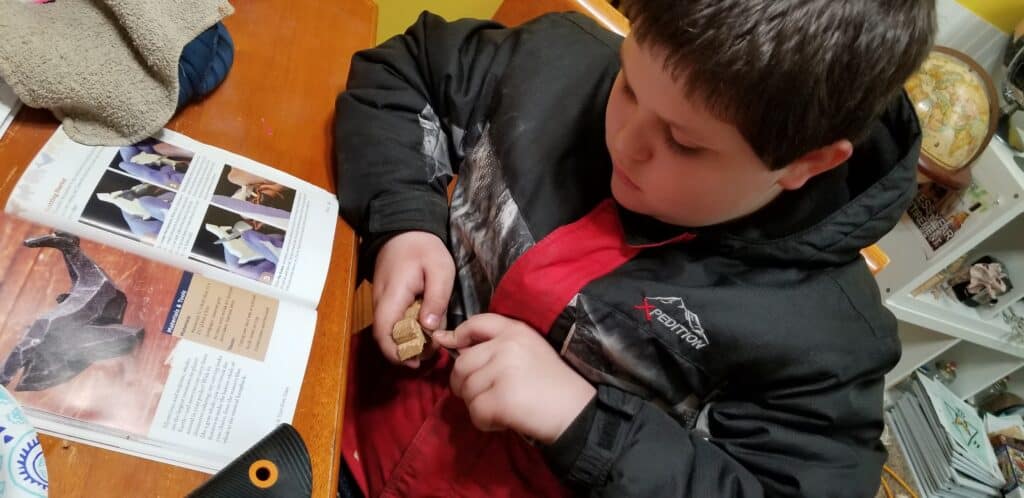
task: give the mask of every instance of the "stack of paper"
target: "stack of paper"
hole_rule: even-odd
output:
[[[930,498],[974,498],[1001,497],[1004,480],[992,447],[987,437],[984,424],[974,408],[967,404],[943,385],[918,373],[909,383],[908,390],[887,411],[890,422],[924,496]]]
[[[14,91],[0,78],[0,137],[1,139],[13,120],[21,104]]]

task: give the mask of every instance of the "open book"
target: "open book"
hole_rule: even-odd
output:
[[[215,472],[282,422],[292,421],[314,334],[317,307],[326,279],[338,210],[337,199],[327,191],[253,161],[167,131],[127,148],[78,145],[59,128],[21,176],[0,219],[0,380],[25,408],[32,423],[41,431],[198,470]]]

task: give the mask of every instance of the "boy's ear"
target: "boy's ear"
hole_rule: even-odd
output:
[[[809,180],[818,175],[831,170],[847,161],[853,153],[853,145],[848,139],[842,139],[807,153],[794,161],[781,170],[782,174],[777,183],[785,190],[795,190],[800,188]]]

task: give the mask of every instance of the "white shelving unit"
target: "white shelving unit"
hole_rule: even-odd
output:
[[[884,301],[901,322],[899,330],[904,352],[901,361],[886,378],[887,388],[896,385],[921,366],[940,361],[956,361],[958,368],[957,378],[950,388],[964,399],[983,393],[994,383],[1007,376],[1011,379],[1011,390],[1024,395],[1024,342],[1010,339],[1010,327],[1000,315],[1011,304],[1024,317],[1024,305],[1018,303],[1024,296],[1024,172],[1014,159],[1014,153],[1003,143],[994,138],[972,168],[973,179],[992,196],[991,206],[968,217],[954,238],[934,252],[929,250],[919,230],[906,216],[879,244],[893,262],[876,276]],[[949,297],[925,293],[915,296],[912,292],[950,264],[965,255],[968,264],[986,254],[1005,264],[1014,288],[992,308],[970,308]],[[939,45],[950,46],[970,55],[991,73],[995,73],[1007,36],[952,0],[939,0]]]
[[[969,384],[953,390],[967,398],[1024,365],[1024,342],[1009,341],[1010,327],[1001,317],[1002,310],[1024,297],[1024,171],[1014,162],[1010,148],[998,141],[993,141],[972,169],[975,180],[992,195],[993,203],[986,211],[971,215],[954,238],[931,255],[918,229],[905,217],[879,244],[892,260],[892,264],[877,275],[877,281],[887,305],[902,322],[900,333],[904,346],[906,359],[887,376],[887,386],[893,385],[938,355],[919,354],[916,348],[948,345],[951,353],[969,347],[998,352],[998,356],[975,352],[958,360],[958,381],[970,371],[978,373],[965,376]],[[992,308],[970,308],[948,297],[924,293],[914,296],[911,292],[964,254],[968,263],[984,255],[992,256],[1004,264],[1016,286]],[[989,369],[977,363],[995,362],[999,365]]]
[[[911,375],[917,368],[923,365],[932,365],[938,357],[959,343],[961,339],[955,337],[939,334],[907,322],[900,322],[899,327],[899,333],[902,344],[902,355],[900,361],[888,375],[886,384],[887,388]]]
[[[1016,371],[1007,376],[1009,379],[1008,388],[1008,392],[1015,394],[1024,398],[1024,369]]]
[[[938,361],[955,361],[958,366],[956,380],[949,385],[950,390],[964,399],[968,399],[985,390],[995,382],[1015,372],[1024,365],[1019,357],[963,341],[938,356]]]

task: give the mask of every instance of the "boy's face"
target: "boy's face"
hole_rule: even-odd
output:
[[[623,207],[670,224],[697,227],[717,224],[747,215],[763,207],[782,191],[788,168],[772,171],[755,153],[736,127],[718,119],[705,110],[701,102],[687,98],[683,83],[675,81],[665,68],[663,54],[653,47],[641,46],[631,36],[623,43],[621,53],[622,67],[614,84],[606,109],[606,141],[614,166],[611,187],[613,196]]]

